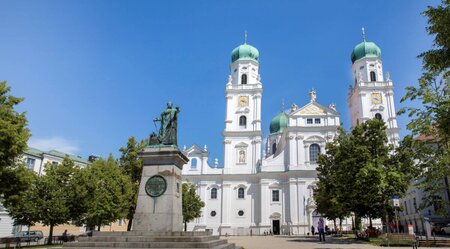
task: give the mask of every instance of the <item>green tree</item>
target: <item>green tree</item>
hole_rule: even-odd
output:
[[[386,212],[391,212],[388,202],[390,195],[403,195],[412,177],[412,159],[405,160],[408,150],[403,150],[403,141],[397,150],[387,144],[386,128],[384,122],[376,119],[372,119],[354,127],[350,134],[341,129],[339,130],[339,134],[334,141],[326,145],[326,154],[319,156],[318,177],[319,181],[316,201],[319,208],[332,218],[354,212],[357,221],[362,217],[368,217],[371,223],[373,218],[382,218]],[[336,209],[334,209],[328,205],[336,205]]]
[[[9,190],[16,187],[15,191],[20,191],[24,188],[15,183],[14,179],[17,178],[15,169],[21,164],[20,158],[27,147],[27,142],[30,136],[29,130],[27,127],[27,120],[24,112],[20,113],[15,110],[16,106],[21,103],[23,99],[8,94],[10,90],[10,87],[6,85],[6,81],[0,82],[0,161],[0,196],[10,194]]]
[[[45,174],[39,178],[33,192],[35,196],[31,199],[34,199],[39,213],[39,221],[43,224],[49,227],[49,236],[48,245],[52,244],[53,229],[55,226],[65,224],[70,222],[72,217],[71,214],[72,209],[71,205],[72,201],[70,199],[72,196],[70,192],[74,175],[76,174],[79,169],[71,159],[67,155],[61,164],[53,165],[48,162],[45,166]]]
[[[423,62],[423,67],[427,72],[444,73],[444,77],[449,76],[450,60],[450,12],[450,0],[442,0],[441,4],[436,7],[428,6],[428,9],[421,14],[425,15],[428,19],[428,25],[426,29],[429,35],[434,36],[434,48],[419,55],[419,58],[422,58]]]
[[[20,191],[13,191],[12,189],[8,189],[8,193],[3,201],[3,203],[9,214],[13,219],[15,225],[22,225],[30,227],[39,221],[39,213],[37,205],[36,206],[38,196],[36,194],[37,190],[36,189],[38,177],[34,172],[29,170],[23,166],[19,166],[18,168],[14,169],[15,173],[11,174],[14,178],[13,181],[15,181],[18,186],[22,186]]]
[[[450,193],[450,188],[448,182],[448,178],[450,174],[450,76],[449,70],[450,66],[450,0],[444,0],[436,7],[429,6],[427,10],[422,13],[428,18],[428,25],[426,29],[429,35],[434,36],[434,48],[419,55],[423,62],[423,75],[418,81],[418,86],[407,86],[405,95],[400,102],[411,101],[417,101],[421,103],[416,107],[405,107],[399,110],[399,114],[406,113],[411,119],[407,127],[417,139],[413,140],[411,143],[415,153],[412,154],[417,163],[419,184],[418,187],[425,190],[422,207],[426,207],[437,203],[435,198],[445,192]],[[440,204],[435,206],[440,207],[438,213],[444,214],[447,207],[450,203],[444,202],[444,198],[439,200]]]
[[[134,137],[130,137],[127,142],[127,146],[119,149],[121,153],[121,157],[119,159],[119,165],[127,176],[129,177],[132,184],[132,194],[129,198],[129,207],[127,217],[128,221],[127,230],[130,231],[132,226],[133,216],[135,212],[136,208],[138,193],[141,177],[142,172],[143,162],[141,158],[139,158],[139,152],[141,152],[145,146],[144,140],[138,143]]]
[[[88,229],[93,230],[97,225],[99,230],[101,226],[106,225],[110,223],[127,217],[129,206],[129,198],[132,194],[132,184],[129,178],[123,174],[111,154],[107,160],[99,159],[80,171],[74,178],[71,188],[72,188],[73,200],[79,200],[72,205],[76,213],[73,218],[76,225],[85,225]]]
[[[195,186],[191,183],[183,183],[182,186],[182,207],[184,227],[184,230],[187,231],[187,223],[201,216],[201,210],[205,205],[205,204],[197,194],[195,190]]]

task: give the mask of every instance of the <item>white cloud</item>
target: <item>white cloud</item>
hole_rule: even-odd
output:
[[[75,154],[79,149],[73,142],[66,139],[62,137],[56,136],[57,137],[43,138],[31,138],[28,144],[31,147],[44,151],[55,150],[66,153],[71,154]]]

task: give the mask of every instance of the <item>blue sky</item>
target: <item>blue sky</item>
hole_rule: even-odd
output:
[[[12,94],[26,98],[19,109],[26,112],[32,134],[30,144],[42,149],[56,149],[85,156],[92,154],[106,156],[110,153],[119,156],[118,149],[126,144],[128,137],[145,138],[155,129],[152,119],[164,109],[168,99],[181,108],[179,123],[179,146],[195,144],[209,146],[211,160],[217,157],[222,162],[223,150],[221,133],[224,127],[225,109],[224,91],[229,72],[230,55],[233,48],[243,43],[244,31],[248,30],[248,43],[260,50],[260,71],[264,90],[262,101],[263,133],[267,136],[270,119],[280,111],[283,98],[287,106],[293,103],[302,106],[307,103],[309,90],[314,87],[318,93],[318,102],[326,105],[335,101],[345,127],[349,128],[349,115],[346,100],[348,85],[352,83],[350,54],[354,46],[361,41],[361,27],[365,27],[367,40],[375,42],[381,49],[385,72],[389,71],[395,85],[396,108],[403,106],[399,102],[406,86],[416,83],[421,73],[421,61],[415,57],[432,46],[432,38],[425,33],[426,18],[420,15],[427,5],[436,5],[439,1],[381,1],[111,1],[0,1],[0,80],[7,80],[12,89]],[[398,118],[402,136],[406,134],[407,116]]]

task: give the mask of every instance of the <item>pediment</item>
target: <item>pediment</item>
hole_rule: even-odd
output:
[[[243,142],[237,144],[236,143],[235,148],[239,148],[248,147],[248,144],[247,144]]]
[[[311,136],[305,139],[304,142],[319,142],[317,143],[323,142],[321,143],[326,142],[326,139],[320,136],[314,135],[312,136]]]
[[[198,145],[195,144],[191,146],[190,147],[183,151],[186,155],[199,154],[203,153],[204,151],[203,149],[198,146]]]
[[[332,115],[339,115],[336,111],[329,108],[321,105],[316,102],[312,102],[298,109],[289,115],[292,116],[307,116],[314,115],[314,116],[331,114]]]

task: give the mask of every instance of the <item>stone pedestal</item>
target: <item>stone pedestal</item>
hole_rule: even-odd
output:
[[[140,156],[143,160],[143,170],[139,190],[137,205],[133,220],[132,231],[161,232],[171,232],[182,231],[183,224],[182,219],[182,191],[181,172],[182,166],[190,160],[174,146],[167,146],[165,147],[149,147],[144,149]],[[155,197],[149,196],[146,191],[146,183],[150,177],[158,175],[164,178],[167,186],[165,191],[161,196]]]

